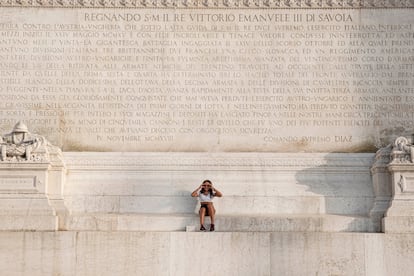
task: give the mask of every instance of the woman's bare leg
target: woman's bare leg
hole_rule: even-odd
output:
[[[199,214],[200,216],[200,225],[203,226],[204,226],[204,222],[206,210],[205,208],[200,208]]]
[[[208,213],[210,217],[211,220],[211,224],[214,224],[215,214],[215,210],[213,205],[211,204],[209,204],[208,207]]]

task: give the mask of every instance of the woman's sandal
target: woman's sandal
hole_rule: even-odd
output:
[[[214,224],[211,224],[210,229],[210,231],[215,231],[215,227]]]
[[[205,227],[202,225],[201,224],[200,231],[206,231]]]

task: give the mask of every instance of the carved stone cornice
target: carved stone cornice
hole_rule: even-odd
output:
[[[378,150],[375,155],[375,160],[373,165],[371,169],[371,173],[373,174],[378,173],[388,172],[388,166],[391,161],[392,144],[391,146],[391,144]]]
[[[86,153],[82,152],[66,152],[62,154],[68,170],[80,170],[84,171],[91,170],[159,171],[203,171],[207,170],[220,171],[291,171],[302,170],[330,172],[334,173],[338,171],[349,171],[349,173],[366,173],[369,169],[373,161],[373,154],[326,154],[322,153],[318,154],[314,153],[310,154],[302,153],[293,154],[285,153],[271,154],[273,153],[143,153],[134,152],[126,153],[109,152],[105,153],[93,152]]]
[[[414,0],[0,0],[0,7],[38,7],[69,8],[180,8],[184,9],[189,8],[224,9],[230,8],[243,9],[243,8],[250,9],[311,9],[334,9],[387,8],[414,8]]]

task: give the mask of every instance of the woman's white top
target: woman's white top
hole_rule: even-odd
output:
[[[214,195],[213,195],[209,193],[206,195],[202,193],[199,192],[199,198],[200,202],[211,202],[213,201]]]

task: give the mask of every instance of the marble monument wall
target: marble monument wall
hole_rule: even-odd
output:
[[[0,130],[3,134],[19,120],[26,122],[34,132],[45,136],[65,151],[137,151],[178,152],[187,151],[244,152],[248,151],[281,152],[370,152],[390,142],[395,136],[411,134],[413,126],[414,74],[414,20],[409,1],[397,9],[258,9],[266,2],[249,3],[246,9],[222,9],[227,2],[203,3],[198,10],[182,8],[184,2],[165,2],[161,10],[149,3],[146,9],[134,9],[98,8],[95,2],[79,2],[94,9],[49,9],[36,6],[58,6],[64,2],[37,2],[30,8],[21,8],[27,2],[9,1],[0,10]],[[173,3],[178,3],[179,9],[173,9]],[[124,2],[128,6],[136,2]]]
[[[217,253],[207,257],[214,265],[206,268],[211,275],[268,275],[279,274],[302,275],[412,275],[414,239],[412,233],[413,141],[406,138],[385,148],[399,136],[410,137],[413,131],[414,69],[414,21],[412,0],[296,0],[140,0],[0,0],[0,132],[9,138],[15,122],[22,121],[34,132],[59,148],[48,148],[41,154],[51,157],[44,160],[25,152],[6,151],[17,141],[4,138],[0,166],[1,229],[0,234],[0,275],[82,275],[191,274],[195,263],[205,261],[204,250],[208,248]],[[206,178],[210,178],[225,195],[215,202],[218,212],[216,233],[191,233],[198,225],[196,200],[188,194]],[[337,232],[381,232],[386,234]]]

